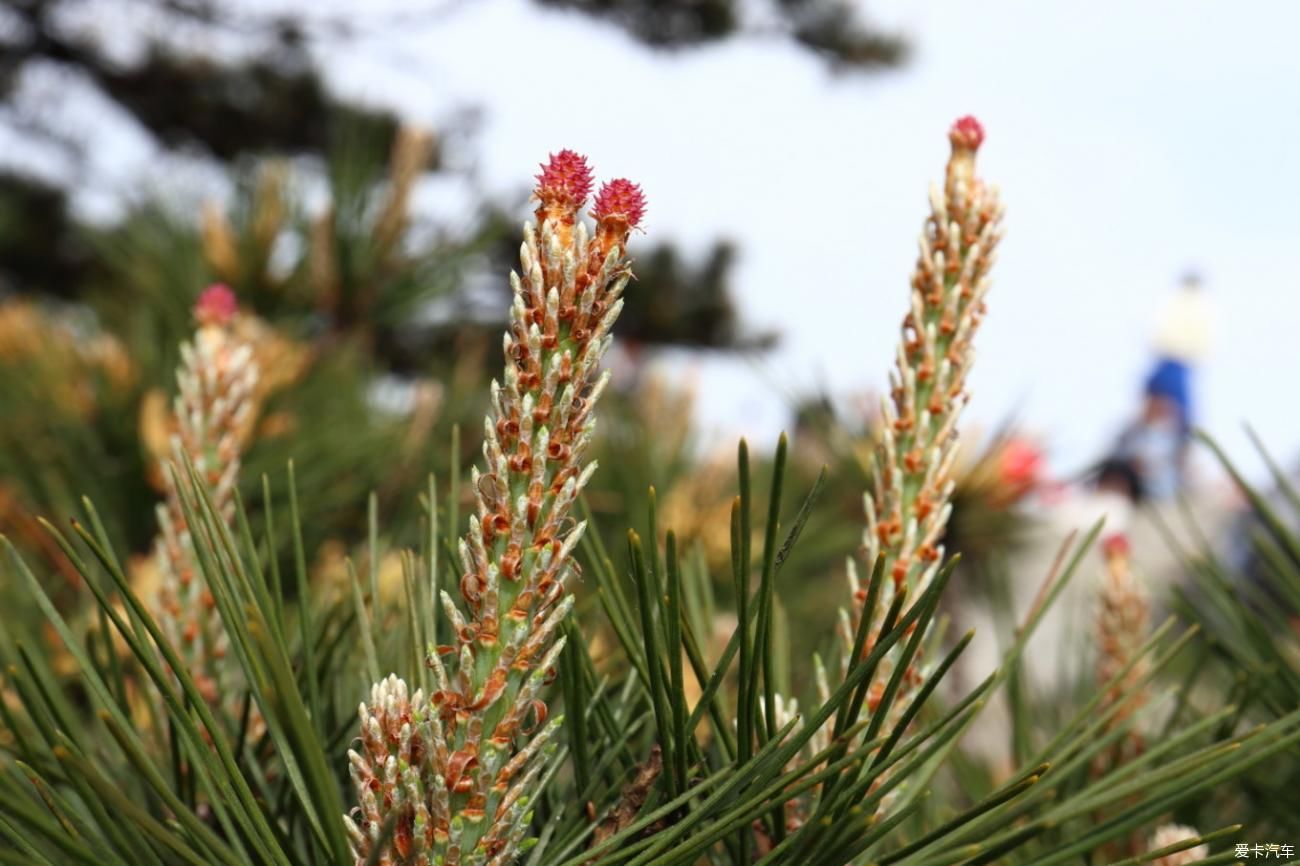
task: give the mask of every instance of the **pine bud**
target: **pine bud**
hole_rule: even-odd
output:
[[[193,341],[181,346],[182,364],[177,374],[179,392],[173,407],[178,432],[171,439],[177,477],[163,466],[167,487],[166,502],[158,506],[159,533],[154,546],[162,583],[154,608],[158,622],[171,641],[209,706],[232,720],[238,719],[244,687],[242,669],[228,650],[228,641],[212,594],[204,580],[182,504],[182,486],[189,484],[183,470],[187,459],[209,486],[217,513],[231,526],[234,516],[234,497],[240,469],[241,433],[253,414],[258,371],[250,347],[235,336],[232,326],[240,310],[233,291],[223,284],[214,284],[202,291],[192,311],[199,326]],[[254,714],[249,728],[260,732],[261,717]]]
[[[582,462],[595,427],[594,407],[609,377],[599,369],[630,273],[622,243],[645,211],[641,188],[623,180],[606,184],[595,204],[596,238],[577,216],[593,185],[585,157],[567,150],[553,155],[537,177],[538,226],[525,226],[519,273],[511,273],[513,300],[503,346],[506,368],[501,382],[492,382],[484,434],[484,465],[471,478],[477,502],[459,551],[461,604],[445,592],[440,600],[454,631],[454,644],[428,654],[439,688],[419,705],[414,697],[406,711],[412,720],[424,719],[427,746],[413,750],[409,770],[390,781],[375,771],[376,761],[400,746],[406,732],[383,734],[393,714],[385,709],[382,720],[363,705],[361,739],[371,754],[362,757],[369,773],[353,774],[360,803],[352,821],[361,832],[350,835],[358,865],[371,855],[367,837],[394,815],[403,832],[377,862],[410,863],[398,842],[438,863],[510,864],[524,848],[529,824],[528,803],[535,799],[546,755],[560,719],[550,719],[542,688],[554,678],[564,640],[557,635],[574,602],[566,587],[579,568],[571,555],[585,527],[569,513],[596,466]],[[384,694],[395,694],[395,713],[405,707],[405,685],[390,676]],[[431,816],[427,832],[417,818],[422,808]],[[377,783],[383,797],[370,797]],[[412,721],[412,737],[422,728]]]

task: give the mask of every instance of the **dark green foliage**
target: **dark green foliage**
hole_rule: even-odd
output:
[[[94,258],[89,245],[80,235],[67,211],[66,197],[62,189],[10,171],[0,171],[0,264],[0,293],[26,286],[40,286],[54,297],[67,297],[87,282],[93,269]]]
[[[1297,532],[1300,503],[1294,484],[1256,438],[1256,444],[1270,470],[1275,489],[1270,496],[1248,483],[1220,447],[1207,436],[1200,437],[1228,472],[1249,503],[1248,517],[1239,528],[1246,551],[1234,557],[1213,546],[1189,515],[1181,531],[1168,530],[1169,540],[1181,554],[1191,581],[1176,592],[1175,609],[1185,618],[1203,627],[1195,663],[1188,666],[1178,706],[1178,716],[1185,719],[1210,714],[1216,703],[1232,702],[1236,710],[1220,723],[1223,729],[1290,717],[1300,705],[1300,645],[1296,624],[1300,609],[1300,536]],[[1300,788],[1300,749],[1294,746],[1275,761],[1260,766],[1234,786],[1225,786],[1202,810],[1251,821],[1253,838],[1290,838],[1300,831],[1300,817],[1292,806],[1293,792]]]
[[[94,29],[69,26],[76,4],[61,0],[14,0],[8,7],[16,24],[0,46],[0,95],[6,95],[28,63],[54,63],[86,77],[168,147],[199,147],[225,162],[255,151],[323,153],[330,145],[331,119],[343,114],[391,133],[396,124],[391,115],[342,104],[326,92],[310,61],[301,27],[289,18],[245,17],[228,4],[203,0],[147,0],[142,4],[122,4],[122,13],[152,15],[176,27],[217,37],[240,33],[267,43],[271,48],[252,60],[231,60],[154,39],[144,57],[124,63]]]
[[[792,555],[816,501],[816,487],[782,529],[780,447],[758,560],[736,553],[737,577],[752,593],[724,652],[713,665],[700,651],[702,573],[682,558],[670,531],[661,547],[629,534],[630,588],[593,533],[586,544],[589,573],[629,665],[593,665],[582,636],[589,626],[572,623],[559,686],[571,723],[534,813],[539,841],[525,860],[532,864],[741,862],[839,864],[864,856],[881,863],[1072,862],[1295,746],[1300,737],[1294,710],[1268,726],[1233,733],[1233,707],[1177,729],[1135,763],[1097,779],[1086,773],[1091,758],[1124,729],[1108,732],[1094,697],[1013,776],[967,802],[927,797],[964,729],[1006,677],[1001,671],[963,697],[936,688],[967,642],[957,641],[890,731],[879,724],[885,712],[855,722],[867,686],[886,652],[917,652],[952,568],[945,568],[924,595],[891,614],[878,642],[835,680],[828,704],[811,701],[808,715],[780,725],[770,711],[777,682],[774,578]],[[448,509],[429,511],[405,565],[401,598],[384,597],[375,569],[390,540],[373,520],[362,560],[366,567],[345,596],[309,588],[300,552],[293,578],[270,566],[265,534],[241,518],[231,534],[203,495],[185,500],[203,567],[266,731],[250,738],[247,720],[213,718],[127,581],[92,509],[70,540],[48,527],[101,605],[100,626],[79,626],[64,620],[10,546],[6,567],[55,626],[59,640],[51,645],[19,623],[6,623],[0,645],[6,664],[0,831],[24,863],[348,863],[338,816],[345,807],[343,753],[354,726],[351,709],[376,670],[423,678],[417,647],[445,627],[431,598],[450,572],[443,556]],[[1146,646],[1152,678],[1189,645],[1190,631],[1174,642],[1167,623]],[[262,503],[267,525],[284,524],[298,538],[296,496],[287,510]],[[627,784],[659,749],[663,767],[639,793]],[[1020,655],[1045,606],[1018,630],[1005,663]],[[1091,536],[1051,584],[1048,605],[1077,568]],[[780,818],[793,800],[811,810],[802,825],[785,827]],[[807,744],[825,723],[837,734],[824,751],[810,755]],[[693,711],[685,692],[686,664],[705,690]],[[738,529],[754,505],[745,486],[735,506]],[[640,802],[611,825],[600,824],[635,793]],[[276,590],[286,581],[298,582],[297,600],[282,600]],[[1089,818],[1118,804],[1125,808],[1098,825]],[[125,651],[105,639],[104,627],[116,633]],[[431,485],[424,505],[440,499]]]
[[[729,278],[736,252],[732,243],[720,242],[714,246],[699,267],[684,261],[675,246],[659,245],[635,257],[637,290],[627,296],[620,338],[635,343],[662,344],[701,349],[762,349],[774,345],[777,338],[773,332],[747,334],[742,331],[737,310],[732,301]]]
[[[312,45],[346,46],[358,28],[393,27],[452,11],[459,1],[386,13],[360,9],[341,17],[315,10],[295,16],[217,0],[118,0],[117,4],[99,4],[98,14],[110,19],[115,5],[121,7],[123,22],[157,21],[158,27],[133,34],[148,42],[141,56],[125,60],[96,29],[71,26],[83,13],[77,0],[15,0],[5,5],[13,24],[0,41],[0,105],[10,106],[17,82],[33,67],[53,68],[87,83],[133,119],[165,149],[207,156],[232,167],[253,156],[325,155],[339,150],[340,130],[364,130],[385,152],[399,124],[393,113],[339,99],[326,89],[312,58]],[[16,175],[0,179],[0,291],[6,288],[64,297],[80,297],[98,264],[68,207],[66,191],[31,177]],[[688,46],[744,32],[734,0],[598,0],[537,0],[540,4],[576,8],[598,18],[613,18],[648,43],[668,47]],[[842,0],[783,0],[779,7],[790,23],[790,38],[833,63],[853,67],[890,66],[902,61],[903,42],[868,28]],[[730,248],[719,244],[699,278],[684,279],[667,269],[662,282],[704,288],[683,296],[680,304],[701,308],[692,317],[670,319],[673,331],[689,325],[689,333],[665,339],[666,322],[659,320],[659,336],[637,335],[651,341],[723,347],[738,338],[728,303],[716,289],[730,259]],[[6,117],[6,121],[81,167],[97,142],[72,139],[40,112]],[[261,48],[252,57],[229,57],[208,45],[231,39]],[[656,269],[677,265],[666,246],[656,252]],[[9,225],[8,213],[25,213],[24,226]],[[365,311],[345,306],[340,312],[348,319]],[[440,167],[436,154],[428,168]]]
[[[744,3],[739,0],[537,0],[542,4],[578,10],[613,21],[635,37],[651,45],[669,48],[712,42],[745,32]],[[906,45],[900,37],[875,30],[862,20],[856,5],[842,0],[781,0],[774,4],[791,39],[798,44],[820,55],[834,65],[852,68],[895,66],[905,58]]]

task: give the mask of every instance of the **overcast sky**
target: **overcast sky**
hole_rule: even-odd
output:
[[[431,124],[463,105],[481,105],[485,113],[472,149],[479,183],[502,195],[520,192],[546,152],[568,146],[586,152],[602,177],[626,175],[642,183],[650,199],[646,236],[702,251],[719,236],[736,239],[742,252],[733,281],[744,317],[756,329],[779,328],[782,347],[760,363],[729,361],[699,366],[703,423],[718,436],[750,435],[763,444],[787,421],[774,393],[825,386],[838,397],[882,386],[892,356],[930,182],[942,176],[948,123],[961,113],[976,113],[989,133],[980,158],[984,177],[1003,188],[1008,228],[979,345],[968,424],[992,427],[1012,413],[1046,442],[1060,472],[1096,457],[1134,408],[1159,310],[1186,268],[1202,271],[1215,308],[1214,347],[1197,380],[1200,421],[1252,467],[1241,425],[1247,418],[1284,457],[1300,453],[1300,417],[1293,386],[1300,369],[1294,348],[1300,317],[1300,201],[1299,4],[1160,2],[871,2],[873,21],[909,36],[915,51],[904,69],[872,75],[838,75],[781,39],[746,38],[666,58],[585,17],[540,9],[525,0],[475,0],[443,16],[409,21],[321,53],[328,79],[342,93],[399,108],[413,119]],[[147,162],[149,149],[138,142],[124,150]]]

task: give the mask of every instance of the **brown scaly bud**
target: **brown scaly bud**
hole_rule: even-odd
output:
[[[403,125],[398,130],[393,143],[389,167],[388,189],[373,231],[373,238],[377,254],[385,261],[391,257],[410,221],[410,201],[418,178],[428,166],[435,149],[434,137],[428,130]]]
[[[1132,570],[1127,538],[1120,533],[1104,539],[1102,549],[1106,566],[1096,617],[1096,641],[1098,652],[1096,679],[1099,685],[1105,686],[1136,658],[1141,646],[1149,636],[1150,595]],[[1103,712],[1119,707],[1106,724],[1109,731],[1128,721],[1148,700],[1147,689],[1141,684],[1148,672],[1144,660],[1139,659],[1115,685],[1109,687],[1099,709]],[[1098,757],[1095,769],[1099,774],[1138,757],[1144,749],[1143,738],[1137,730],[1131,730],[1109,752]]]
[[[228,643],[214,599],[203,578],[183,509],[181,484],[188,484],[183,468],[187,459],[209,486],[217,512],[231,525],[234,515],[234,495],[240,467],[241,433],[255,410],[255,390],[259,373],[250,347],[236,336],[233,327],[239,308],[233,291],[220,283],[203,290],[193,307],[198,330],[192,342],[181,346],[182,364],[177,374],[179,393],[173,406],[178,431],[171,441],[178,478],[163,466],[167,487],[166,501],[158,506],[159,533],[155,543],[155,555],[161,575],[161,587],[154,606],[156,617],[214,711],[223,711],[231,720],[238,719],[243,691],[242,673],[236,660],[227,653]]]
[[[538,225],[525,225],[519,273],[510,275],[513,298],[503,345],[505,367],[502,380],[491,384],[489,414],[484,423],[483,468],[473,470],[471,481],[478,502],[458,550],[462,572],[460,603],[446,592],[440,597],[456,643],[428,654],[439,685],[421,711],[444,746],[430,750],[420,773],[441,781],[449,817],[445,838],[432,838],[432,861],[449,866],[464,863],[503,866],[514,861],[529,825],[528,802],[535,796],[542,755],[561,720],[550,719],[541,689],[553,679],[564,641],[557,635],[574,602],[565,586],[578,569],[571,556],[586,527],[569,513],[596,467],[583,461],[595,427],[593,408],[609,379],[600,368],[631,272],[622,245],[645,211],[641,189],[626,181],[606,183],[595,203],[596,234],[577,216],[593,185],[586,158],[567,150],[553,155],[537,177]],[[350,825],[358,865],[367,862],[367,827],[382,826],[392,812],[369,813],[369,775],[355,780],[364,822]],[[379,862],[407,863],[400,848],[379,853]],[[423,789],[428,813],[438,814],[427,783]]]
[[[396,816],[390,845],[376,861],[383,866],[430,866],[437,845],[448,838],[450,823],[447,771],[449,762],[440,723],[421,690],[410,696],[406,683],[394,675],[373,686],[369,703],[361,703],[358,713],[360,720],[359,751],[349,750],[350,772],[361,802],[344,821],[358,863],[366,863],[390,816]]]

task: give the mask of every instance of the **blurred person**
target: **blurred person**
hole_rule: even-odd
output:
[[[1204,356],[1209,342],[1209,314],[1198,274],[1190,273],[1183,278],[1181,289],[1162,317],[1155,338],[1156,360],[1144,383],[1141,406],[1137,418],[1126,427],[1097,471],[1097,488],[1113,489],[1118,484],[1128,484],[1130,501],[1136,503],[1148,495],[1155,500],[1169,499],[1184,489],[1193,418],[1193,372],[1196,362]],[[1118,477],[1119,467],[1127,467],[1125,474],[1136,477],[1136,484]]]
[[[1003,645],[996,636],[1024,621],[1039,597],[1045,576],[1057,568],[1062,543],[1074,532],[1076,540],[1100,520],[1104,520],[1097,547],[1043,618],[1022,663],[1027,685],[1038,696],[1068,695],[1074,683],[1094,677],[1095,613],[1105,571],[1113,565],[1115,550],[1132,551],[1135,570],[1156,596],[1172,581],[1179,579],[1180,570],[1147,512],[1186,489],[1188,455],[1194,415],[1194,370],[1208,348],[1209,312],[1198,276],[1187,274],[1156,326],[1153,343],[1155,358],[1142,384],[1141,400],[1134,419],[1121,432],[1102,459],[1078,476],[1053,480],[1038,472],[1028,500],[1031,516],[1024,544],[1005,566],[1006,598],[971,599],[961,625],[975,627],[975,638],[959,664],[958,675],[964,683],[977,683],[1000,663]],[[993,766],[1009,773],[1013,765],[1005,732],[1010,723],[1009,708],[996,702],[972,729],[966,744],[991,760]],[[1203,525],[1213,528],[1212,515],[1197,513]],[[1193,500],[1192,509],[1201,512],[1205,503]]]
[[[1191,427],[1190,366],[1173,358],[1160,358],[1145,382],[1142,404],[1138,417],[1121,433],[1110,456],[1103,461],[1103,466],[1128,466],[1139,482],[1130,486],[1130,498],[1135,504],[1146,494],[1158,500],[1171,498],[1183,489]],[[1098,487],[1105,478],[1099,474]]]

